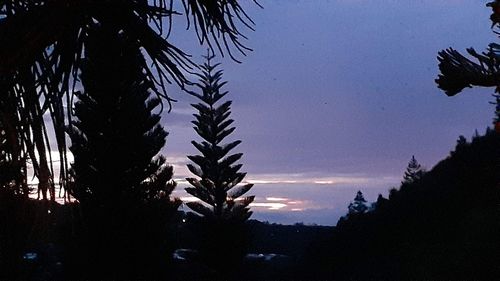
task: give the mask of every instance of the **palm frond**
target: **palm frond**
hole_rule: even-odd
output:
[[[474,49],[468,49],[469,54],[470,54],[478,59],[479,63],[474,62],[469,59],[457,51],[451,48],[440,52],[438,57],[439,63],[439,68],[441,72],[436,80],[438,87],[445,91],[448,96],[453,96],[459,93],[465,88],[475,86],[489,87],[497,85],[496,76],[498,66],[498,62],[495,57],[491,57],[491,52],[486,55],[480,55],[475,52]]]
[[[108,1],[86,0],[0,0],[0,75],[19,77],[19,70],[30,69],[36,85],[36,96],[40,102],[40,109],[27,113],[19,107],[14,111],[27,127],[35,125],[32,120],[42,120],[42,134],[33,135],[31,130],[40,131],[36,128],[27,129],[24,133],[20,131],[14,132],[22,144],[22,148],[33,160],[36,175],[47,174],[38,170],[46,164],[50,168],[52,160],[48,159],[40,159],[36,150],[50,150],[45,124],[42,117],[46,112],[50,114],[61,165],[59,181],[65,187],[68,176],[67,146],[65,132],[66,128],[72,121],[73,95],[81,84],[78,77],[81,72],[85,46],[88,38],[88,30],[91,25],[104,23],[129,37],[131,42],[137,42],[145,57],[143,68],[149,81],[155,85],[151,90],[171,107],[171,102],[175,101],[167,91],[167,84],[176,84],[182,89],[188,91],[187,87],[193,83],[186,78],[185,73],[193,73],[198,66],[191,61],[189,55],[169,42],[164,35],[168,35],[172,26],[172,18],[180,13],[174,10],[174,0],[156,0],[148,1],[130,0]],[[181,0],[185,15],[194,28],[200,39],[200,43],[206,42],[212,47],[215,43],[223,55],[223,47],[234,58],[231,52],[233,46],[243,54],[249,49],[242,44],[240,40],[246,38],[238,28],[239,23],[253,30],[253,22],[236,0]],[[14,84],[13,89],[21,94],[22,85]],[[168,31],[163,30],[164,20],[168,20]],[[20,102],[22,105],[20,94],[16,94]],[[51,171],[48,178],[55,177]],[[4,94],[0,99],[9,99]]]

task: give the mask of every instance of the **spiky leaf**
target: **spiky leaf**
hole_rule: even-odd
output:
[[[197,213],[208,218],[209,218],[213,217],[213,213],[211,209],[203,205],[202,203],[198,202],[187,202],[186,205],[191,209]]]
[[[232,191],[228,193],[228,196],[231,198],[237,198],[243,195],[250,190],[253,186],[253,184],[244,184],[246,185],[238,186],[237,186],[231,190]]]

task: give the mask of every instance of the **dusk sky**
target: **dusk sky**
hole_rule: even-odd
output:
[[[412,155],[429,170],[453,148],[459,135],[471,136],[476,128],[482,133],[493,118],[492,89],[468,90],[455,97],[447,97],[436,86],[434,80],[438,75],[437,52],[451,46],[460,51],[472,46],[482,52],[489,43],[498,41],[490,29],[490,10],[485,7],[486,1],[460,0],[385,1],[335,0],[259,0],[264,9],[249,3],[244,5],[256,24],[256,32],[246,30],[246,44],[254,50],[245,57],[239,56],[241,64],[220,57],[229,99],[233,100],[232,115],[237,128],[232,137],[244,141],[236,150],[244,153],[241,163],[248,175],[246,180],[256,185],[249,193],[257,195],[253,218],[283,223],[301,222],[334,225],[358,190],[362,190],[369,201],[374,201],[379,193],[386,195],[389,188],[397,186]],[[194,110],[188,105],[196,101],[172,85],[170,92],[178,101],[170,114],[164,113],[162,122],[170,134],[163,152],[175,167],[176,179],[191,176],[185,167],[186,155],[197,153],[189,142],[198,138],[190,123]],[[195,33],[184,31],[180,19],[171,42],[185,47],[198,63],[207,48],[195,47]],[[185,186],[181,181],[175,196],[188,196],[181,191]]]

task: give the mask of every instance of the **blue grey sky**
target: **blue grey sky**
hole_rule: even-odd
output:
[[[481,51],[491,42],[498,41],[490,30],[489,11],[485,6],[487,1],[459,0],[376,0],[259,0],[264,9],[245,1],[247,11],[256,23],[256,32],[246,30],[246,44],[254,50],[245,57],[239,56],[241,64],[219,56],[233,104],[233,116],[237,128],[232,137],[244,141],[236,150],[245,154],[241,162],[248,173],[247,181],[256,183],[252,193],[257,195],[254,218],[283,223],[303,222],[334,225],[359,188],[372,202],[379,193],[386,194],[389,187],[397,186],[412,154],[429,170],[453,148],[459,135],[471,136],[476,128],[481,132],[491,123],[493,112],[491,89],[468,90],[453,98],[445,96],[433,83],[438,73],[436,52],[451,46],[461,51],[472,46]],[[174,166],[179,179],[190,176],[185,167],[187,154],[197,153],[189,141],[197,138],[190,124],[194,110],[188,105],[196,101],[172,85],[170,92],[178,100],[170,114],[164,114],[162,122],[170,134],[163,152]],[[177,28],[170,38],[174,44],[186,47],[195,61],[201,62],[207,48],[195,44],[195,34]],[[181,190],[175,195],[187,197]],[[181,180],[179,190],[185,186]],[[180,19],[178,27],[184,24]]]

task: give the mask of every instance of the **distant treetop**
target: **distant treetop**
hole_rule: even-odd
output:
[[[348,209],[348,215],[352,215],[365,213],[368,209],[367,202],[362,192],[358,191],[353,201],[349,204]]]
[[[414,154],[409,162],[403,177],[403,184],[408,183],[412,183],[416,181],[421,178],[425,171],[418,162],[415,158]]]

